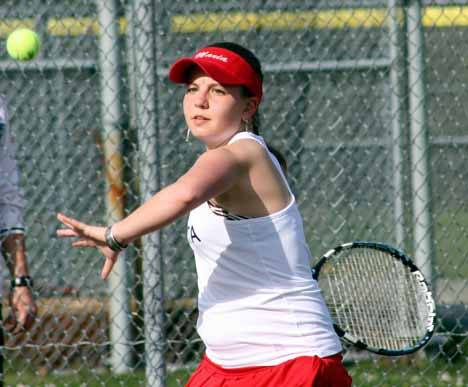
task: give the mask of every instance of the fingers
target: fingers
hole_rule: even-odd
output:
[[[71,229],[59,229],[58,231],[57,229],[56,235],[59,237],[76,237],[80,235],[75,231]]]
[[[96,242],[93,241],[88,239],[82,239],[72,242],[72,246],[75,247],[95,247],[97,246]]]
[[[73,237],[82,236],[83,232],[84,224],[74,219],[68,217],[61,213],[58,213],[56,218],[66,226],[69,227],[65,229],[61,229],[57,230],[56,235],[59,237]]]
[[[70,228],[73,228],[79,230],[84,230],[84,229],[86,225],[83,223],[75,219],[68,217],[61,213],[57,213],[57,219],[64,224]]]
[[[34,310],[29,309],[24,310],[18,311],[17,324],[15,330],[12,332],[15,334],[19,333],[23,331],[29,330],[32,326],[34,322],[36,314]]]
[[[59,229],[56,231],[56,235],[60,238],[77,237],[81,237],[81,239],[72,243],[73,247],[93,247],[97,244],[88,239],[86,234],[86,230],[87,225],[75,219],[68,217],[61,213],[57,213],[57,219],[69,228]]]
[[[69,217],[61,213],[57,213],[57,219],[68,227],[65,229],[60,229],[55,232],[58,237],[78,237],[79,239],[72,242],[72,246],[77,248],[84,247],[98,247],[106,258],[103,268],[101,272],[101,276],[103,279],[107,279],[116,261],[118,254],[107,247],[105,235],[106,227],[88,225],[77,220]]]
[[[9,328],[6,328],[9,332],[15,335],[22,333],[30,329],[33,325],[35,316],[28,311],[22,312],[17,311],[17,317],[12,316],[11,318],[12,324],[10,324]]]
[[[93,241],[95,245],[105,245],[105,233],[106,227],[89,225],[72,218],[70,218],[61,213],[57,213],[57,219],[64,224],[68,228],[56,230],[56,235],[59,237],[80,237],[80,238]],[[94,245],[84,244],[85,247],[93,246]],[[77,247],[81,246],[81,244],[78,244]]]
[[[104,247],[99,247],[100,252],[104,255],[105,259],[104,265],[101,272],[101,278],[105,280],[107,279],[113,268],[119,256],[119,252],[116,252],[110,249],[110,248],[106,246]]]
[[[25,331],[31,328],[34,323],[35,317],[37,313],[37,309],[29,289],[25,287],[14,288],[14,294],[12,295],[10,300],[11,304],[11,313],[8,317],[5,323],[5,329],[13,334],[17,334]]]
[[[107,279],[115,263],[115,260],[111,258],[106,258],[101,274],[101,278],[105,280]]]

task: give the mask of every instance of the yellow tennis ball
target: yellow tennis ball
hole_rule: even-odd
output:
[[[28,61],[34,58],[38,54],[40,47],[40,41],[38,35],[33,31],[29,29],[25,28],[21,28],[12,32],[8,37],[6,47],[8,53],[13,59],[23,61]]]

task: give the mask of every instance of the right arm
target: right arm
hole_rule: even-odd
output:
[[[113,225],[112,230],[113,234],[118,241],[124,244],[130,243],[135,239],[164,227],[202,203],[230,189],[244,174],[248,173],[248,164],[239,155],[224,147],[205,152],[196,162],[189,171],[182,176],[174,183],[164,188],[126,217]],[[58,218],[68,228],[56,231],[59,237],[78,237],[79,239],[71,244],[76,247],[93,246],[99,247],[106,260],[101,276],[106,279],[117,258],[118,254],[105,245],[105,227],[90,226],[59,213]]]
[[[230,189],[238,180],[245,170],[240,160],[229,150],[225,148],[205,152],[190,169],[174,183],[164,188],[126,218],[114,225],[113,232],[117,239],[125,243],[130,243],[135,239],[141,236],[157,230],[171,223],[178,218],[184,215],[204,202]]]

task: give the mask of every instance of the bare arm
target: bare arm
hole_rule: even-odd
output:
[[[113,225],[112,231],[116,239],[122,243],[127,244],[139,237],[162,228],[185,214],[205,201],[224,192],[233,186],[243,174],[247,172],[246,163],[234,153],[225,147],[205,152],[197,161],[192,168],[174,183],[164,188],[125,218]],[[105,244],[105,227],[90,226],[59,213],[58,219],[67,226],[67,229],[57,230],[58,237],[79,237],[79,239],[71,244],[76,247],[98,247],[106,258],[101,276],[106,279],[119,255]]]
[[[141,236],[159,229],[174,221],[202,203],[222,193],[231,188],[242,174],[243,168],[241,164],[233,153],[225,148],[205,152],[189,171],[172,184],[163,189],[127,217],[114,225],[113,232],[116,238],[124,243],[128,243]]]
[[[12,312],[5,324],[6,328],[14,333],[18,333],[25,329],[29,329],[33,324],[37,309],[30,288],[26,286],[22,286],[13,288],[10,295],[10,303]],[[29,273],[26,259],[24,234],[11,234],[6,237],[1,245],[2,251],[2,255],[4,256],[12,277],[29,276]]]
[[[5,258],[8,267],[12,277],[25,276],[29,275],[25,251],[25,247],[24,234],[9,234],[4,240],[1,246],[2,248],[2,254]]]

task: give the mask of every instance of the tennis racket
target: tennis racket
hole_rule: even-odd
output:
[[[333,320],[335,330],[340,337],[359,348],[382,355],[395,356],[413,353],[428,343],[433,334],[436,314],[434,300],[425,278],[409,257],[399,250],[381,243],[359,241],[343,244],[329,251],[319,259],[318,263],[313,268],[313,276],[318,282]]]

